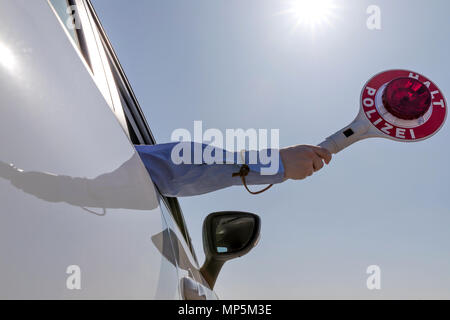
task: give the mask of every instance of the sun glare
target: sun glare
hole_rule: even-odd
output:
[[[8,70],[11,71],[14,69],[16,61],[12,51],[7,47],[1,43],[0,44],[0,65],[1,65]]]
[[[334,12],[336,8],[335,0],[294,0],[289,2],[288,8],[283,12],[293,16],[295,20],[295,28],[300,26],[309,28],[313,30],[326,24],[329,25],[334,15]]]

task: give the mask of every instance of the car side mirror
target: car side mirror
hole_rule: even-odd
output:
[[[224,263],[229,260],[240,257],[248,253],[251,249],[257,245],[260,234],[260,217],[254,214],[245,212],[225,211],[223,212],[217,212],[209,214],[204,221],[203,226],[203,244],[206,260],[200,270],[204,278],[208,283],[212,290],[219,273]]]

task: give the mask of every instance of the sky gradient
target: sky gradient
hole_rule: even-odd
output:
[[[286,1],[262,0],[132,0],[91,0],[126,72],[157,141],[169,142],[173,130],[184,127],[192,132],[194,120],[202,120],[204,128],[260,128],[280,130],[280,145],[315,144],[352,121],[358,110],[360,92],[365,82],[376,73],[388,69],[412,69],[432,79],[446,95],[450,94],[449,1],[437,0],[427,2],[415,0],[338,1],[330,25],[312,30],[301,26],[294,28],[296,22],[292,15],[278,13],[286,8]],[[447,123],[437,135],[426,141],[410,144],[381,139],[371,139],[356,143],[335,156],[330,165],[304,181],[288,181],[260,195],[250,195],[240,186],[205,195],[179,199],[199,260],[203,262],[201,228],[204,217],[212,211],[237,210],[258,213],[262,219],[262,236],[259,245],[245,257],[227,263],[219,276],[215,290],[222,299],[233,298],[267,299],[276,298],[450,298],[450,170],[448,166],[450,133]],[[368,30],[366,9],[373,3],[381,8],[381,30]],[[381,290],[368,290],[366,268],[374,264],[381,267]]]

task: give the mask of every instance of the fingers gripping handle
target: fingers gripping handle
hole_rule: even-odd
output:
[[[325,148],[333,154],[335,154],[357,141],[363,139],[369,128],[369,124],[363,121],[354,121],[354,122],[340,130],[328,137],[322,142],[318,146]]]

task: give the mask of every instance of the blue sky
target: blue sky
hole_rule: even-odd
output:
[[[280,129],[280,145],[316,144],[350,122],[358,112],[360,89],[371,76],[383,70],[395,68],[412,69],[432,79],[444,93],[450,94],[450,44],[448,38],[450,26],[448,1],[385,0],[363,1],[339,1],[330,25],[317,28],[313,34],[307,27],[293,28],[296,22],[293,16],[276,14],[286,8],[286,1],[260,0],[133,0],[92,0],[132,85],[158,142],[168,142],[173,130],[183,127],[193,132],[193,121],[202,119],[204,128],[253,128]],[[250,195],[240,186],[209,194],[180,200],[199,260],[203,261],[201,227],[204,217],[212,211],[235,210],[255,212],[262,217],[262,237],[258,246],[246,257],[228,262],[219,277],[215,290],[223,298],[450,298],[450,170],[448,166],[450,133],[447,125],[432,139],[412,144],[376,139],[362,141],[337,154],[330,165],[307,180],[283,183],[258,196]],[[366,285],[366,268],[373,263],[381,267],[381,290],[367,290]],[[366,9],[373,3],[381,8],[381,30],[368,30]]]

